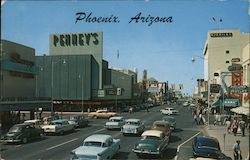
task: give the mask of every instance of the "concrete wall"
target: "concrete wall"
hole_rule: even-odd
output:
[[[35,49],[30,47],[19,44],[5,40],[1,40],[1,46],[2,44],[1,51],[1,69],[0,80],[1,96],[2,98],[11,97],[19,97],[30,98],[35,96],[35,78],[34,73],[27,73],[28,70],[22,70],[14,68],[21,65],[24,69],[35,69]],[[15,61],[14,62],[12,58],[13,54],[19,55],[20,56],[19,60],[21,61],[19,62]],[[5,64],[9,66],[9,68],[4,67],[4,62],[6,62]],[[30,62],[34,64],[32,65],[27,65],[27,63],[26,62],[30,63]]]
[[[81,100],[83,97],[83,100],[87,100],[91,99],[92,91],[94,89],[98,89],[99,79],[99,66],[95,60],[92,55],[62,55],[60,56],[40,56],[36,57],[36,62],[39,67],[39,74],[37,77],[37,92],[39,97],[51,97],[52,65],[51,59],[53,62],[53,100]]]

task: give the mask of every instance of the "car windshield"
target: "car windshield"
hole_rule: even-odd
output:
[[[84,146],[90,146],[97,147],[101,147],[102,146],[102,142],[88,141],[89,142],[84,142]]]
[[[9,132],[21,132],[22,131],[22,127],[18,126],[14,126],[10,128]]]
[[[51,121],[50,123],[49,121],[49,125],[62,125],[63,122],[55,122]]]
[[[197,146],[199,148],[206,148],[219,149],[219,144],[215,141],[211,139],[200,139],[199,141],[198,139]]]
[[[122,120],[118,119],[112,119],[109,121],[114,122],[120,122]]]
[[[143,136],[143,139],[148,139],[161,140],[161,138],[160,137],[152,136]]]
[[[139,123],[140,122],[127,121],[126,124],[133,125],[137,125],[138,127]]]
[[[158,128],[164,128],[167,127],[163,124],[155,124],[154,126]]]

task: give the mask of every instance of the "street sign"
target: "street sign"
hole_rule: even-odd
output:
[[[233,63],[236,62],[240,62],[240,58],[234,58],[230,61]]]
[[[221,89],[221,85],[217,84],[210,84],[210,93],[219,93]]]
[[[245,85],[242,85],[238,86],[229,86],[228,88],[230,93],[248,93],[249,91],[249,87]]]
[[[228,70],[231,71],[237,71],[242,69],[242,66],[240,65],[236,65],[232,66],[228,66]]]

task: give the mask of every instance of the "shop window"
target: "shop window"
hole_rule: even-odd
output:
[[[226,61],[226,63],[229,63],[229,61]]]

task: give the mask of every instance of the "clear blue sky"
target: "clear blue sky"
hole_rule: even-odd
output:
[[[194,86],[197,78],[203,78],[203,60],[199,59],[193,64],[191,61],[192,55],[198,55],[202,56],[202,51],[207,35],[208,30],[219,29],[239,29],[243,32],[249,32],[249,16],[248,11],[249,5],[247,0],[183,0],[155,1],[151,0],[141,1],[75,1],[6,1],[2,7],[1,32],[2,38],[29,46],[36,49],[36,55],[49,54],[49,35],[53,33],[88,32],[102,31],[104,47],[103,56],[112,66],[133,69],[135,66],[139,72],[139,79],[141,79],[143,69],[148,69],[148,77],[153,77],[160,81],[167,81],[171,84],[175,84],[184,83],[184,93],[191,94],[194,90]],[[76,12],[84,12],[88,13],[92,12],[92,15],[106,17],[112,15],[119,17],[120,23],[91,23],[86,23],[81,21],[75,24],[76,16]],[[141,11],[142,16],[167,17],[172,16],[174,22],[170,23],[155,23],[150,26],[146,23],[129,23],[130,19],[138,14]],[[119,59],[117,59],[117,50],[119,50]],[[211,20],[213,16],[217,21]],[[218,22],[221,17],[222,22]]]

